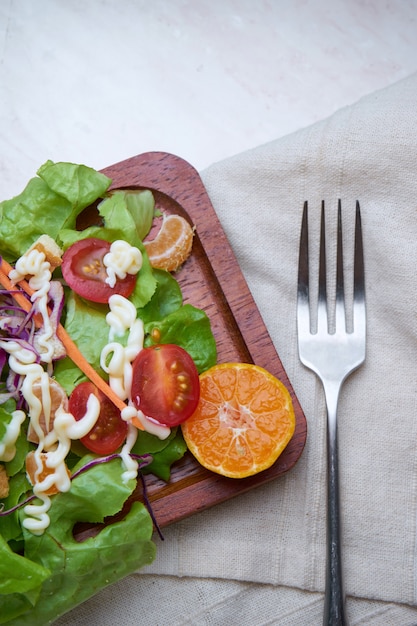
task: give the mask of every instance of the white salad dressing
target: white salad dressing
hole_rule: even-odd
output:
[[[138,433],[138,429],[134,426],[132,424],[128,424],[128,431],[126,441],[121,451],[120,455],[123,463],[126,469],[122,475],[122,482],[126,483],[127,482],[132,479],[135,479],[137,476],[139,465],[137,460],[131,457],[131,451],[137,439]]]
[[[156,436],[162,440],[166,439],[169,435],[171,431],[170,427],[159,424],[146,417],[146,415],[140,410],[136,410],[136,416],[143,426],[147,432]]]
[[[142,266],[142,254],[138,248],[131,246],[128,242],[121,240],[116,240],[111,245],[110,250],[103,258],[103,263],[106,268],[107,277],[105,282],[111,287],[115,286],[117,278],[122,279],[126,278],[127,274],[134,274],[138,273]]]
[[[26,418],[25,412],[17,410],[12,413],[12,419],[6,427],[6,431],[0,443],[0,461],[7,462],[11,461],[14,457],[16,453],[16,449],[15,445],[20,433],[20,428]]]
[[[119,295],[112,295],[108,302],[110,310],[106,317],[109,328],[109,342],[103,349],[101,353],[100,364],[102,368],[109,376],[109,385],[122,400],[129,399],[130,395],[132,376],[132,363],[143,347],[144,335],[144,328],[142,320],[136,318],[136,308],[129,300]],[[123,336],[129,330],[126,347],[118,342],[112,339]]]
[[[37,339],[37,347],[45,363],[51,363],[54,355],[55,346],[54,331],[49,315],[48,308],[48,294],[50,286],[51,275],[51,265],[46,259],[45,253],[35,248],[33,248],[19,258],[15,265],[15,269],[11,271],[9,277],[12,282],[16,283],[29,276],[28,285],[35,291],[31,297],[31,301],[36,304],[39,311],[42,317],[42,333],[38,334]]]
[[[106,320],[109,326],[109,342],[103,349],[101,353],[100,365],[109,376],[109,385],[122,400],[129,399],[129,406],[122,411],[122,419],[128,421],[135,417],[139,419],[146,431],[163,440],[167,438],[172,430],[168,427],[158,424],[148,419],[143,413],[132,405],[131,398],[132,372],[132,363],[143,347],[144,335],[144,328],[142,320],[136,317],[136,309],[132,303],[121,295],[113,295],[109,299],[110,312],[106,315]],[[119,342],[112,339],[123,336],[129,330],[126,346],[122,346]]]
[[[30,504],[24,507],[23,511],[27,516],[22,523],[24,527],[36,535],[41,535],[49,525],[50,521],[48,514],[49,508],[50,510],[51,501],[49,497],[40,491],[38,492],[37,485],[35,485],[33,489],[35,495],[41,500],[41,504]]]

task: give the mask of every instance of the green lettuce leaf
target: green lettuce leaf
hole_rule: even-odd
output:
[[[173,276],[166,270],[154,270],[154,274],[157,281],[156,289],[151,299],[145,306],[138,309],[137,316],[145,323],[160,320],[181,307],[183,301],[180,286]]]
[[[50,571],[42,565],[13,552],[0,534],[0,624],[7,623],[17,623],[13,620],[23,613],[26,613],[31,610],[38,600],[41,590],[42,583],[47,580],[50,575]]]
[[[26,558],[12,552],[4,539],[0,536],[0,597],[12,593],[20,593],[28,591],[37,587],[48,578],[50,571],[46,568]]]
[[[127,241],[131,245],[143,248],[142,243],[143,238],[142,233],[149,229],[154,215],[154,199],[150,190],[135,194],[136,203],[127,192],[113,192],[98,205],[98,211],[104,222],[104,226],[91,226],[81,231],[75,230],[75,223],[61,230],[59,234],[59,241],[61,245],[65,249],[77,241],[89,237],[96,237],[109,241],[120,239]]]
[[[179,345],[185,349],[192,357],[200,374],[204,371],[215,364],[217,359],[217,352],[215,340],[211,330],[210,320],[204,311],[194,307],[190,304],[186,304],[168,315],[162,320],[150,322],[145,325],[145,330],[147,334],[146,345],[154,345],[155,343],[152,338],[152,331],[156,329],[160,333],[158,343],[174,343]]]
[[[9,496],[2,501],[5,511],[9,510],[18,504],[21,500],[25,498],[27,493],[32,489],[25,472],[20,472],[20,473],[10,478],[9,483]],[[21,542],[23,536],[19,518],[19,514],[17,510],[16,512],[4,516],[0,516],[0,533],[4,540],[8,542],[15,541]]]
[[[154,436],[144,431],[139,431],[136,443],[132,449],[132,453],[142,455],[148,453],[152,455],[153,461],[142,470],[142,474],[153,474],[158,477],[167,482],[169,481],[171,472],[171,467],[174,462],[182,458],[187,449],[185,442],[184,442],[180,428],[173,428],[170,434],[165,440],[161,440]]]
[[[66,294],[66,312],[64,325],[68,333],[86,359],[105,380],[106,375],[100,366],[100,353],[108,341],[109,328],[105,318],[109,307],[102,305],[92,305],[71,291]],[[54,370],[54,377],[63,387],[69,396],[76,385],[87,379],[83,372],[75,365],[69,357],[57,361]]]
[[[149,513],[141,503],[135,502],[124,519],[105,526],[94,536],[79,542],[74,539],[73,532],[77,522],[100,522],[120,511],[124,503],[135,487],[137,481],[122,482],[123,467],[119,459],[108,463],[95,466],[73,479],[70,492],[53,496],[50,512],[51,524],[42,536],[36,536],[25,530],[25,558],[15,555],[14,570],[16,585],[7,582],[6,571],[0,571],[0,578],[5,586],[4,590],[0,589],[0,623],[6,623],[11,619],[14,626],[22,625],[39,626],[50,623],[106,586],[148,564],[153,561],[156,547],[152,541],[153,526]],[[32,605],[27,597],[20,597],[26,588],[38,591]],[[38,576],[33,576],[32,587],[17,584],[21,578],[25,582],[32,570]],[[5,546],[0,544],[0,568],[3,568],[3,552],[10,557]],[[81,460],[76,469],[84,465],[93,457],[89,455]]]
[[[78,296],[73,292],[69,292],[66,297],[66,313],[64,325],[68,333],[79,349],[90,364],[104,377],[104,373],[100,366],[100,355],[103,348],[108,342],[109,327],[106,321],[106,316],[109,310],[106,305],[92,305]]]
[[[98,198],[102,197],[111,184],[111,180],[106,176],[95,170],[84,165],[63,162],[55,163],[49,160],[39,168],[37,173],[40,178],[45,181],[49,188],[59,196],[63,197],[70,203],[72,210],[65,223],[65,226],[75,224],[75,219],[82,210],[91,204]]]
[[[155,203],[153,195],[150,190],[137,191],[125,190],[113,192],[116,194],[123,194],[128,209],[131,214],[136,226],[136,232],[139,239],[143,240],[149,232],[152,226],[155,213]]]
[[[75,219],[81,210],[103,195],[111,183],[109,179],[98,172],[85,166],[68,163],[53,163],[49,161],[38,170],[39,176],[32,178],[20,194],[13,198],[0,203],[0,249],[3,257],[12,262],[22,255],[41,235],[47,234],[57,241],[59,233],[64,226],[75,224]]]
[[[181,430],[180,428],[173,430],[173,435],[169,442],[170,443],[159,451],[153,453],[153,458],[152,462],[142,470],[143,474],[153,474],[166,482],[170,481],[171,473],[171,468],[174,463],[182,458],[187,450],[187,447],[183,438]]]

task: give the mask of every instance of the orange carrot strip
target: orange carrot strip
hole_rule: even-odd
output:
[[[57,335],[63,344],[69,357],[83,372],[110,400],[121,412],[127,406],[103,379],[99,375],[89,363],[61,324],[57,328]],[[12,291],[11,295],[21,307],[28,312],[31,308],[31,303],[27,300],[25,296],[17,291],[16,287],[9,278],[9,273],[13,268],[2,258],[0,268],[0,284],[8,290]],[[34,292],[25,279],[17,283],[30,297]],[[143,425],[136,419],[133,424],[139,429],[144,430]]]
[[[31,309],[31,304],[24,295],[17,290],[16,286],[9,278],[8,273],[13,269],[7,262],[2,259],[0,267],[0,282],[3,287],[8,290],[13,292],[11,294],[19,306],[27,312]],[[22,280],[19,284],[22,289],[30,296],[35,292],[29,285],[26,280]]]
[[[130,420],[132,424],[140,430],[144,430],[143,424],[140,421],[137,417],[134,417]]]

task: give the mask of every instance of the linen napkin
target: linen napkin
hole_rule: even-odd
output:
[[[416,528],[417,516],[417,386],[416,375],[417,319],[417,73],[342,110],[322,122],[209,167],[201,176],[307,417],[309,437],[302,457],[292,470],[274,482],[165,529],[154,564],[102,592],[61,619],[57,624],[173,624],[306,625],[321,624],[325,570],[326,522],[326,410],[321,384],[298,360],[296,330],[296,289],[299,235],[303,202],[309,200],[312,233],[318,232],[321,199],[325,200],[329,227],[334,231],[338,197],[342,203],[347,256],[351,245],[356,200],[360,200],[364,239],[368,327],[366,363],[345,382],[339,402],[339,436],[345,583],[351,624],[417,624]],[[347,261],[348,284],[353,266]]]

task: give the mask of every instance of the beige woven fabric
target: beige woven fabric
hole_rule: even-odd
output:
[[[344,209],[346,249],[350,248],[356,198],[360,200],[363,219],[368,317],[368,341],[366,364],[349,378],[342,391],[339,410],[340,459],[343,503],[345,578],[351,624],[384,625],[417,624],[416,536],[417,506],[417,276],[417,74],[388,88],[373,94],[316,125],[214,165],[201,174],[209,194],[305,412],[309,427],[307,446],[297,466],[280,480],[165,529],[165,542],[158,541],[158,555],[153,565],[102,593],[60,620],[59,624],[112,624],[117,623],[156,625],[173,624],[308,625],[321,623],[325,560],[325,407],[322,389],[314,375],[300,364],[297,352],[295,311],[298,243],[303,200],[308,199],[315,218],[311,230],[317,230],[321,199],[327,201],[329,228],[334,228],[338,197]]]

